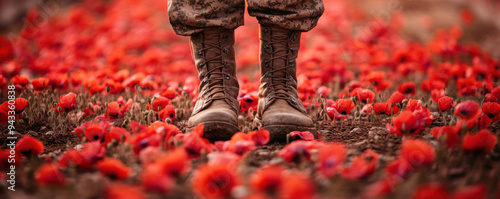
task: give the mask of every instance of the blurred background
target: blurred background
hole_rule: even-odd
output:
[[[391,14],[400,13],[404,16],[405,21],[402,31],[404,37],[420,41],[427,41],[433,36],[436,29],[443,28],[447,28],[453,25],[458,25],[462,27],[463,31],[462,41],[467,43],[472,42],[491,52],[492,56],[500,59],[500,5],[499,0],[477,0],[473,1],[469,0],[352,0],[373,17],[378,17],[385,21]],[[59,13],[72,4],[82,2],[79,0],[0,0],[0,34],[18,33],[25,24],[24,17],[31,9],[36,7],[50,10],[50,13]],[[325,4],[328,4],[328,0],[324,0]],[[165,0],[165,8],[167,5],[167,0]],[[426,29],[421,27],[429,27]]]

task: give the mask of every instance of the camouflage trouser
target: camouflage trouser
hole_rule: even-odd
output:
[[[207,28],[221,28],[234,29],[244,24],[243,20],[245,5],[245,0],[168,0],[169,20],[175,32],[179,35],[189,36],[194,33],[197,33]],[[316,25],[319,18],[322,15],[324,8],[322,0],[247,0],[249,15],[256,17],[260,24],[269,25],[293,30],[304,31],[308,31]]]

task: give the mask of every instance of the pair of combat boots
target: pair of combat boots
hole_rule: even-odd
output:
[[[193,112],[188,122],[187,133],[200,123],[204,124],[204,136],[212,141],[230,139],[233,134],[240,131],[238,127],[238,116],[240,108],[237,98],[239,90],[239,86],[236,75],[234,44],[234,30],[220,29],[213,29],[194,34],[190,38],[192,55],[196,65],[200,82],[199,93]],[[285,139],[287,134],[292,131],[314,131],[314,125],[311,119],[306,115],[306,111],[297,93],[296,60],[300,46],[300,40],[301,32],[260,25],[260,67],[261,75],[259,91],[259,98],[257,112],[254,121],[261,128],[267,129],[270,133],[272,141],[281,141]]]

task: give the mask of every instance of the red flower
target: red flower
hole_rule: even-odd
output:
[[[173,150],[169,152],[164,156],[157,159],[156,164],[159,165],[162,170],[162,172],[166,175],[172,176],[176,177],[181,175],[186,172],[190,165],[190,162],[188,158],[188,155],[185,150],[184,150],[180,148]]]
[[[160,193],[164,193],[163,194],[168,192],[174,187],[175,183],[174,179],[170,176],[163,173],[163,167],[158,164],[148,164],[144,169],[141,178],[141,182],[143,186],[146,190],[153,191]]]
[[[453,98],[446,96],[444,96],[440,98],[439,97],[438,102],[437,100],[439,110],[443,112],[447,111],[452,107],[453,99]]]
[[[204,131],[203,133],[203,128],[204,128],[203,124],[201,124],[194,128],[193,132],[188,133],[184,134],[177,134],[174,139],[174,140],[178,140],[183,142],[182,143],[184,147],[190,158],[199,158],[202,153],[203,152],[207,154],[211,152],[212,151],[212,147],[209,141],[209,140],[202,138]]]
[[[35,138],[28,135],[24,135],[16,144],[16,151],[24,156],[29,158],[32,156],[36,156],[41,154],[44,150],[44,146],[42,142]]]
[[[281,186],[283,182],[283,173],[285,170],[284,166],[278,165],[268,165],[261,167],[254,172],[250,177],[250,186],[254,191],[268,193],[275,193]]]
[[[390,105],[388,103],[382,102],[380,103],[375,103],[372,108],[374,112],[378,115],[389,115],[391,114]]]
[[[48,78],[40,77],[41,78],[36,78],[31,81],[32,86],[35,91],[42,91],[48,88],[49,84],[49,80]]]
[[[172,99],[176,97],[177,93],[177,91],[176,90],[172,88],[169,88],[167,89],[161,93],[161,96],[165,97],[169,99]]]
[[[111,158],[104,158],[104,159],[98,162],[97,165],[98,170],[105,176],[113,180],[124,180],[128,178],[131,172],[131,169],[124,165],[120,160]]]
[[[201,165],[194,175],[192,183],[193,188],[196,194],[204,198],[222,198],[229,197],[233,188],[239,184],[239,178],[234,170],[230,169],[222,164],[215,164],[211,165],[205,164],[207,165]]]
[[[320,151],[319,151],[317,163],[319,168],[320,173],[327,177],[331,177],[336,174],[339,166],[342,165],[347,155],[347,149],[344,143],[329,143],[320,148]]]
[[[299,132],[301,131],[293,131],[289,133],[289,135],[291,139],[290,141],[299,140],[310,141],[314,140],[314,136],[311,132],[307,131]]]
[[[102,128],[101,125],[97,124],[94,124],[90,126],[85,130],[85,137],[90,141],[94,141],[99,140],[104,137],[105,133],[105,129]]]
[[[13,107],[15,112],[16,118],[17,119],[21,116],[20,113],[22,113],[27,106],[29,101],[23,98],[17,98],[15,99],[14,100],[14,104],[9,104],[9,101],[7,101],[3,102],[0,106],[0,111],[6,112],[5,113],[7,117],[8,110],[9,111],[13,110],[11,108]],[[5,121],[7,121],[7,118],[5,118]],[[10,103],[12,103],[11,101]]]
[[[433,101],[434,99],[434,102],[438,102],[439,98],[444,97],[445,95],[444,90],[437,89],[433,89],[431,92],[431,97]]]
[[[167,119],[170,119],[171,123],[175,121],[175,119],[174,121],[176,115],[175,108],[173,105],[166,105],[165,108],[161,109],[159,113],[159,119],[161,119],[161,121],[167,121]]]
[[[37,184],[44,186],[61,186],[66,184],[66,180],[64,176],[56,164],[52,163],[46,163],[44,164],[38,168],[34,175]]]
[[[454,113],[462,119],[471,119],[479,117],[479,116],[481,113],[481,111],[477,102],[471,100],[467,100],[456,105]]]
[[[439,184],[435,183],[431,183],[427,184],[421,185],[414,191],[412,199],[445,199],[450,198],[449,194],[446,189],[444,185]]]
[[[365,189],[364,194],[363,193],[364,198],[379,198],[393,192],[393,191],[400,180],[400,178],[391,176],[387,176],[370,185]]]
[[[481,184],[477,185],[475,185],[464,187],[463,187],[457,190],[452,194],[452,198],[455,199],[468,199],[473,198],[482,199],[486,199],[487,197],[487,191],[488,191],[485,185]]]
[[[372,174],[375,170],[379,160],[379,155],[372,150],[368,148],[364,153],[357,157],[353,158],[352,162],[350,167],[347,167],[343,168],[342,172],[342,176],[348,179],[358,180],[366,177]]]
[[[500,112],[500,104],[496,102],[486,102],[484,103],[483,103],[482,107],[481,107],[484,114],[485,114],[490,118],[495,118]]]
[[[285,176],[279,191],[279,198],[284,199],[307,199],[314,198],[315,190],[314,182],[307,174],[299,172],[292,172]]]
[[[258,103],[258,96],[256,92],[250,92],[252,93],[244,94],[242,97],[241,94],[238,98],[238,100],[240,104],[241,110],[242,112],[246,112],[251,108],[254,110],[256,110]]]
[[[232,152],[239,155],[243,155],[247,153],[256,149],[256,145],[255,143],[250,136],[251,135],[242,132],[238,132],[233,135],[229,141],[224,142],[222,150]]]
[[[115,140],[119,142],[123,142],[128,140],[131,136],[130,131],[129,133],[126,129],[119,127],[114,127],[114,126],[110,128],[109,132],[107,132],[104,136],[104,141],[102,144],[105,146],[109,143]]]
[[[415,167],[427,165],[432,164],[434,160],[435,156],[435,152],[433,147],[428,143],[422,140],[414,139],[406,139],[402,144],[401,153],[401,157],[406,161],[412,166]]]
[[[334,108],[340,113],[344,115],[347,114],[349,114],[355,106],[354,102],[352,100],[348,99],[338,99],[334,104]]]
[[[104,190],[104,194],[106,199],[146,199],[146,195],[144,194],[142,190],[135,186],[122,184],[109,184]]]
[[[411,135],[415,135],[425,128],[425,127],[420,124],[417,122],[417,118],[413,115],[413,112],[406,110],[401,113],[397,116],[392,118],[392,122],[394,126],[392,126],[388,124],[386,126],[389,130],[391,134],[396,134],[400,136],[402,136],[405,134]]]
[[[17,75],[13,77],[12,76],[11,80],[14,85],[19,85],[23,87],[26,87],[29,81],[29,77],[24,75]],[[46,85],[46,86],[48,85],[48,81]]]
[[[398,91],[394,92],[388,100],[387,103],[390,104],[388,105],[393,104],[393,110],[394,114],[398,113],[400,110],[400,108],[396,105],[399,103],[401,107],[403,102],[403,101],[405,98],[405,97],[401,92]]]
[[[77,105],[76,96],[76,94],[72,92],[69,93],[65,95],[61,95],[60,98],[60,103],[56,105],[58,106],[56,107],[61,107],[61,111],[66,112],[67,112],[71,111],[75,109]]]
[[[119,103],[115,101],[113,102],[108,103],[106,115],[108,119],[113,120],[121,117],[122,116],[120,112],[121,110],[121,104],[119,104]]]
[[[431,130],[431,134],[438,140],[442,137],[444,136],[445,138],[446,148],[450,149],[451,148],[455,148],[458,146],[460,139],[458,132],[459,132],[461,128],[457,128],[456,126],[444,126],[442,127],[435,127]]]
[[[330,119],[335,120],[339,120],[346,119],[346,116],[339,113],[336,109],[337,108],[331,107],[327,107],[327,113]]]
[[[169,99],[165,97],[159,96],[160,97],[155,97],[152,101],[152,107],[151,107],[154,111],[158,111],[163,109],[168,105],[170,104],[170,100]]]
[[[410,164],[406,159],[402,158],[398,158],[388,163],[386,167],[386,171],[388,174],[397,176],[402,177],[407,177],[410,172],[413,171],[414,167],[410,165]]]
[[[404,94],[414,96],[416,92],[416,87],[414,82],[403,82],[405,83],[401,83],[398,87],[398,91]]]
[[[104,147],[102,147],[99,141],[93,141],[95,142],[90,142],[83,144],[83,149],[81,150],[71,149],[65,152],[60,158],[58,162],[59,166],[66,168],[70,164],[74,164],[80,169],[86,171],[92,170],[94,164],[103,158],[106,152]]]
[[[361,102],[366,103],[370,103],[374,102],[375,94],[370,90],[369,89],[357,88],[352,93],[353,96],[357,96],[358,100]]]
[[[311,150],[320,148],[323,144],[321,142],[313,141],[309,141],[297,140],[287,145],[282,149],[280,151],[278,155],[283,158],[286,162],[290,162],[299,163],[303,161],[310,161],[311,159]]]
[[[464,151],[473,152],[488,152],[492,150],[495,145],[497,141],[497,136],[486,129],[484,129],[475,134],[469,133],[468,133],[463,137],[462,146],[462,147]]]
[[[264,129],[260,129],[259,131],[251,131],[247,133],[250,137],[255,143],[256,146],[262,146],[267,144],[270,140],[270,134],[268,130]]]

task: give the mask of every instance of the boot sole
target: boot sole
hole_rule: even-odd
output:
[[[268,130],[270,133],[270,142],[268,143],[286,143],[286,139],[288,134],[293,131],[308,131],[316,135],[316,129],[313,127],[300,126],[292,125],[267,125],[269,126],[264,126],[261,128]]]
[[[235,133],[240,131],[238,127],[232,124],[218,121],[213,121],[215,122],[203,122],[204,126],[204,133],[203,138],[207,138],[210,142],[221,141],[229,140]],[[191,132],[194,128],[195,127],[189,127],[186,132]]]

